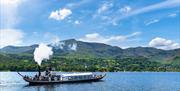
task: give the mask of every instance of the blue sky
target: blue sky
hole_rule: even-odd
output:
[[[77,40],[89,42],[95,42],[109,44],[114,46],[118,46],[123,48],[132,47],[142,46],[149,47],[154,47],[162,49],[173,49],[180,47],[180,0],[45,0],[0,0],[1,10],[0,18],[1,22],[0,31],[1,42],[0,46],[1,48],[9,45],[28,45],[42,43],[51,43],[56,42],[60,40],[71,39],[73,38]]]

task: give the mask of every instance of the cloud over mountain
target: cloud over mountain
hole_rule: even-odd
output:
[[[115,35],[111,36],[103,36],[97,33],[86,34],[84,37],[79,39],[80,41],[91,42],[103,43],[118,42],[122,42],[134,37],[135,37],[141,34],[141,32],[134,32],[134,33],[127,35],[121,35],[113,36]]]
[[[0,48],[10,45],[16,45],[22,42],[22,39],[24,36],[23,32],[19,31],[21,30],[11,29],[4,29],[0,30]]]
[[[149,42],[149,46],[152,47],[154,47],[167,50],[172,49],[180,48],[180,44],[175,42],[174,41],[163,38],[159,37],[157,37],[153,39]]]
[[[18,27],[17,26],[20,22],[19,9],[20,5],[24,3],[22,2],[25,2],[25,0],[0,0],[0,48],[2,48],[9,45],[16,45],[22,43],[22,39],[24,36],[24,34],[21,29],[17,29],[14,27]]]

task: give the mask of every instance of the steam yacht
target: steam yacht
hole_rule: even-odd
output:
[[[99,74],[90,72],[82,73],[76,73],[60,74],[56,74],[56,72],[51,72],[53,71],[47,70],[43,73],[45,74],[41,74],[40,70],[39,69],[39,73],[37,76],[37,73],[34,77],[23,75],[18,72],[19,76],[20,74],[26,82],[29,82],[29,84],[45,84],[60,83],[68,83],[81,82],[85,82],[98,81],[102,79],[104,77],[105,77],[106,74]]]

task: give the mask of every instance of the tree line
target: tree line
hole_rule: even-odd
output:
[[[180,72],[180,67],[179,65],[169,64],[163,64],[159,62],[151,61],[150,61],[146,58],[142,57],[138,57],[134,58],[133,57],[119,58],[94,58],[88,57],[84,58],[74,57],[66,57],[54,56],[49,60],[45,60],[43,61],[41,66],[41,70],[45,70],[48,67],[52,67],[56,69],[56,71],[68,71],[70,72],[75,71],[79,72],[80,71],[89,71],[93,72],[98,71],[104,72],[105,71],[113,72],[122,71],[176,71]],[[0,71],[36,71],[38,70],[37,66],[38,66],[36,62],[34,61],[32,56],[24,56],[10,55],[8,56],[0,55]],[[179,57],[178,60],[180,59]]]

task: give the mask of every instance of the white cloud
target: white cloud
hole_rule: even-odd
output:
[[[100,14],[106,11],[114,5],[111,3],[107,2],[103,4],[102,4],[97,11],[98,14]]]
[[[54,35],[53,34],[52,42],[51,40],[51,45],[57,49],[60,49],[58,48],[63,49],[63,47],[65,44],[65,43],[60,41],[60,38]]]
[[[129,6],[124,6],[124,7],[120,9],[120,12],[123,14],[129,13],[131,11],[131,7]]]
[[[56,49],[63,49],[65,45],[65,43],[63,42],[58,42],[56,43],[52,43],[51,46],[52,46]]]
[[[113,3],[109,2],[104,2],[97,10],[95,14],[94,13],[93,18],[97,18],[96,17],[101,15],[102,14],[106,12],[112,7],[113,7]]]
[[[135,32],[126,36],[129,38],[140,35],[142,33],[140,32]]]
[[[51,19],[59,20],[63,20],[67,17],[72,14],[72,11],[70,9],[64,8],[63,9],[55,10],[57,11],[52,11],[49,17]]]
[[[22,2],[24,2],[24,0],[0,0],[0,21],[1,27],[0,25],[1,30],[3,28],[11,28],[16,26],[20,21],[18,14],[18,9]]]
[[[176,13],[172,13],[167,16],[171,17],[172,17],[172,18],[177,16],[177,14]]]
[[[75,51],[76,51],[77,48],[77,44],[75,43],[68,45],[69,49]]]
[[[0,32],[0,48],[2,48],[9,45],[16,45],[21,43],[22,41],[22,39],[24,35],[24,33],[19,30],[13,29],[1,29]]]
[[[21,43],[22,41],[22,37],[23,39],[24,34],[21,30],[13,28],[16,27],[19,23],[20,21],[19,10],[20,5],[24,3],[26,1],[24,0],[0,0],[0,48],[2,48],[9,45],[17,45]]]
[[[81,0],[81,1],[73,3],[70,3],[66,5],[66,7],[71,8],[76,8],[88,3],[92,1],[93,0]]]
[[[112,21],[118,21],[122,19],[128,18],[128,17],[140,14],[152,11],[161,9],[168,8],[176,7],[180,6],[180,0],[168,0],[155,4],[151,5],[137,9],[132,10],[128,13],[124,15],[120,16],[116,15],[119,17],[115,17]]]
[[[117,26],[119,24],[117,22],[113,21],[112,24],[113,26]]]
[[[75,23],[73,24],[79,25],[81,23],[79,22],[81,21],[77,20],[73,22]]]
[[[154,19],[152,20],[151,20],[145,23],[146,26],[156,23],[160,21],[159,19]]]
[[[122,42],[127,40],[131,38],[133,38],[141,34],[141,32],[136,32],[128,35],[124,35],[112,36],[105,36],[105,37],[97,33],[87,34],[86,33],[85,37],[79,39],[80,41],[91,42],[103,43],[107,43],[107,44],[112,42],[116,42],[114,41],[118,42]]]
[[[175,42],[171,40],[170,40],[163,38],[157,37],[153,39],[149,42],[149,46],[152,47],[156,47],[156,48],[168,50],[173,49],[180,48],[180,44]]]
[[[7,5],[11,4],[12,5],[17,5],[22,1],[20,0],[0,0],[0,4]]]
[[[59,43],[60,42],[60,38],[54,35],[52,39],[52,43],[55,44]]]

